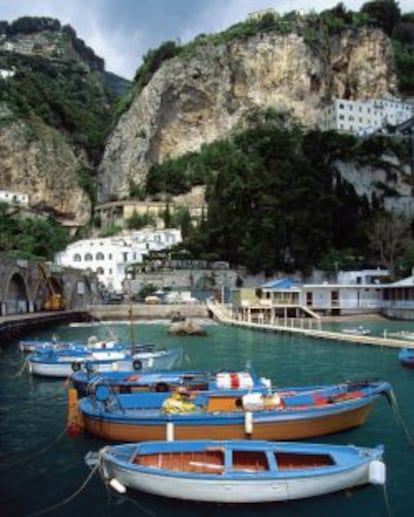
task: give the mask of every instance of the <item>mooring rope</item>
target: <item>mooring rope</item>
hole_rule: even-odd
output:
[[[396,421],[401,427],[405,435],[410,446],[414,447],[414,441],[410,434],[407,426],[403,418],[398,405],[397,399],[393,390],[390,390],[389,397],[394,416]]]
[[[390,517],[394,516],[393,515],[392,509],[390,504],[388,496],[387,487],[386,483],[384,483],[383,487],[384,501],[386,509],[387,515]]]
[[[36,451],[31,454],[24,454],[23,458],[15,462],[7,463],[2,462],[1,468],[2,466],[8,469],[19,465],[26,462],[30,459],[39,456],[48,450],[65,436],[66,432],[68,428],[68,423],[60,434],[46,446]]]
[[[128,502],[134,505],[151,517],[157,517],[159,514],[145,507],[143,504],[132,497],[129,497],[125,495],[119,495],[115,493],[110,488],[107,482],[105,485],[107,489],[109,502],[115,499],[120,504]]]
[[[71,501],[81,493],[87,485],[99,467],[99,462],[91,471],[85,480],[79,488],[73,493],[69,496],[63,500],[48,507],[43,509],[27,515],[27,517],[33,517],[45,514],[58,508],[63,506]]]
[[[15,374],[10,377],[14,378],[20,376],[24,371],[28,365],[28,359],[27,357],[24,361],[22,366],[19,371]]]

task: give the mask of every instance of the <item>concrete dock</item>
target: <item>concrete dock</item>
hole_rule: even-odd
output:
[[[387,336],[358,335],[310,328],[304,328],[300,326],[290,325],[274,325],[242,321],[233,319],[230,312],[221,304],[216,302],[208,301],[207,304],[208,309],[215,320],[223,324],[235,326],[252,330],[299,335],[311,338],[323,339],[376,346],[384,346],[392,348],[414,348],[414,342]]]
[[[48,326],[53,326],[62,323],[68,323],[78,321],[90,321],[91,319],[90,315],[85,311],[58,311],[54,312],[45,312],[31,313],[13,314],[0,317],[0,336],[3,338],[9,338],[18,337],[25,334],[29,330],[37,328],[44,328]],[[0,346],[3,344],[0,340]]]

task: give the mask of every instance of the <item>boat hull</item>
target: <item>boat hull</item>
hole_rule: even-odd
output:
[[[93,435],[105,440],[118,442],[126,442],[173,439],[178,440],[188,440],[209,439],[220,440],[239,439],[274,440],[295,440],[316,437],[338,432],[360,426],[365,422],[371,411],[374,400],[361,406],[339,412],[317,416],[308,416],[300,417],[281,412],[277,418],[266,417],[262,418],[252,412],[252,420],[251,433],[246,427],[245,415],[240,415],[233,418],[213,419],[198,419],[184,418],[145,419],[145,416],[132,422],[124,421],[114,421],[83,413],[82,417],[85,430]]]
[[[74,355],[70,357],[61,357],[54,355],[54,359],[40,356],[36,354],[28,357],[29,370],[33,375],[60,378],[66,378],[82,368],[88,369],[91,371],[101,373],[124,370],[135,371],[168,370],[173,366],[179,357],[179,352],[172,350],[171,351],[141,354],[131,356],[131,354],[124,352],[103,351],[94,354],[100,358],[95,360],[93,355]]]
[[[56,378],[66,378],[71,376],[75,371],[83,366],[87,363],[92,364],[95,369],[101,372],[112,371],[118,369],[125,368],[125,365],[131,366],[131,361],[119,361],[97,362],[75,359],[74,361],[64,362],[45,362],[28,360],[29,370],[32,375]]]

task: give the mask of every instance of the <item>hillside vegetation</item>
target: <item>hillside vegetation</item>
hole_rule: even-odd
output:
[[[342,180],[335,167],[335,160],[353,160],[362,164],[376,161],[378,166],[388,167],[385,162],[380,163],[383,151],[393,149],[394,154],[406,162],[410,156],[407,143],[394,141],[381,135],[365,140],[332,132],[313,131],[305,133],[297,125],[287,129],[281,128],[276,114],[269,111],[258,115],[251,128],[237,133],[230,139],[203,146],[199,153],[191,153],[174,160],[169,160],[152,168],[148,177],[147,190],[150,195],[159,192],[175,195],[186,191],[194,185],[207,184],[206,199],[209,211],[198,228],[185,229],[185,247],[193,256],[226,260],[233,264],[243,264],[253,272],[266,271],[270,273],[279,270],[289,271],[298,270],[306,271],[316,267],[326,269],[353,266],[363,263],[379,264],[380,260],[370,236],[377,221],[385,216],[382,204],[375,196],[372,200],[357,195],[352,185]]]

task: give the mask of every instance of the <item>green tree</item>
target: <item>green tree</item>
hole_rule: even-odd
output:
[[[392,213],[384,213],[373,220],[370,226],[369,239],[372,250],[376,253],[381,264],[388,268],[391,274],[395,272],[395,268],[398,256],[404,254],[410,244],[410,222],[406,217]]]
[[[362,5],[360,11],[368,15],[370,19],[375,23],[375,25],[381,28],[390,36],[401,19],[401,12],[397,2],[394,0],[372,0]]]

